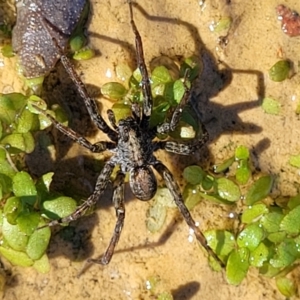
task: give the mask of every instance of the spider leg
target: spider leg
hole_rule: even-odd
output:
[[[202,126],[202,134],[201,138],[184,143],[180,143],[176,141],[162,141],[154,142],[155,151],[159,149],[163,149],[169,152],[178,154],[183,155],[189,155],[194,153],[198,150],[203,147],[204,144],[208,141],[209,137],[208,133],[204,126]]]
[[[137,56],[137,64],[142,76],[142,81],[141,81],[143,97],[143,113],[142,122],[146,122],[147,126],[151,115],[153,103],[150,81],[149,77],[144,58],[143,48],[141,36],[140,35],[133,18],[132,4],[131,0],[128,0],[129,7],[130,11],[130,21],[132,28],[133,31],[135,35],[135,40]]]
[[[94,144],[90,143],[88,140],[81,136],[73,130],[70,128],[65,126],[59,122],[49,114],[42,110],[38,107],[34,105],[33,106],[33,107],[48,118],[57,129],[69,138],[84,147],[95,153],[99,153],[104,151],[107,149],[112,149],[116,147],[115,143],[111,142],[98,142]]]
[[[114,112],[110,109],[108,109],[107,112],[108,118],[110,123],[116,131],[118,128],[116,122],[116,120]]]
[[[169,170],[160,162],[158,160],[154,167],[162,177],[165,181],[167,186],[170,191],[179,210],[189,227],[193,230],[195,235],[197,239],[200,243],[213,258],[224,268],[224,264],[214,252],[208,244],[206,239],[204,235],[196,225],[189,211],[184,203],[180,189],[177,183],[175,182],[173,177]]]
[[[87,90],[84,84],[74,69],[74,68],[67,56],[63,54],[61,56],[61,61],[70,77],[73,81],[79,93],[83,99],[89,114],[92,120],[100,130],[104,132],[111,140],[116,141],[117,141],[117,134],[114,130],[110,128],[102,117],[98,112],[98,107],[94,99],[90,98],[88,94]]]
[[[50,221],[47,225],[37,228],[41,229],[45,227],[51,227],[57,225],[59,225],[65,223],[69,223],[72,221],[76,220],[84,215],[85,212],[90,208],[95,205],[99,198],[106,188],[109,181],[110,176],[115,166],[116,165],[109,160],[104,166],[99,176],[98,177],[93,194],[81,205],[71,214],[67,216],[57,220]]]
[[[158,133],[165,134],[171,131],[174,131],[180,120],[183,110],[187,103],[190,97],[190,90],[187,85],[186,82],[188,74],[188,72],[186,72],[184,78],[183,84],[184,84],[185,91],[183,96],[180,102],[174,111],[172,115],[171,120],[170,122],[166,122],[158,126],[157,131]]]
[[[107,134],[110,139],[117,142],[117,134],[114,130],[110,128],[102,117],[98,112],[98,108],[95,100],[90,97],[84,84],[76,72],[71,62],[65,54],[63,50],[59,45],[56,39],[52,37],[48,27],[54,27],[46,18],[41,18],[42,25],[46,30],[51,37],[57,49],[60,56],[61,61],[70,77],[74,83],[79,93],[83,99],[89,114],[91,118],[98,128],[106,134]]]
[[[125,216],[124,195],[124,181],[125,177],[124,173],[120,172],[116,175],[116,179],[114,183],[113,202],[115,208],[117,219],[113,235],[110,241],[109,245],[102,258],[98,259],[89,259],[88,262],[92,262],[97,263],[104,265],[108,264],[113,256],[114,250],[119,240],[124,223]]]

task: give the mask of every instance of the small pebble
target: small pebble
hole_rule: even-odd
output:
[[[43,76],[50,72],[55,65],[59,58],[59,53],[52,39],[55,38],[60,47],[64,50],[67,46],[68,40],[80,17],[85,4],[87,0],[66,0],[62,1],[48,0],[22,0],[17,2],[17,21],[12,33],[12,43],[14,52],[18,54],[20,59],[20,65],[22,74],[27,78],[31,78]],[[44,24],[48,24],[48,31],[43,24],[44,19]]]
[[[276,12],[278,16],[278,19],[282,21],[282,28],[283,32],[291,37],[299,36],[300,34],[300,18],[299,14],[295,11],[294,11],[283,5],[278,5],[276,8]]]

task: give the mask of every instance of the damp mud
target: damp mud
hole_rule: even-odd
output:
[[[176,57],[199,56],[203,62],[203,72],[196,82],[192,96],[193,103],[210,136],[209,142],[197,156],[187,158],[159,153],[159,158],[166,163],[180,183],[183,167],[195,163],[205,166],[221,162],[231,156],[237,144],[249,147],[256,170],[276,176],[276,185],[272,196],[294,196],[299,192],[300,170],[288,164],[289,157],[300,153],[300,121],[295,109],[300,102],[300,77],[298,67],[300,59],[300,37],[290,37],[283,32],[276,13],[276,7],[281,4],[300,12],[299,2],[295,0],[281,2],[273,0],[260,1],[224,0],[198,1],[194,0],[178,1],[161,1],[139,0],[134,8],[134,17],[143,41],[146,63],[161,55]],[[47,274],[39,274],[34,269],[12,268],[5,287],[5,299],[22,300],[39,298],[46,299],[156,299],[147,288],[147,282],[155,277],[158,281],[157,292],[171,292],[175,299],[252,299],[286,299],[277,289],[274,280],[260,276],[255,269],[250,270],[246,279],[238,286],[229,286],[223,272],[215,272],[209,267],[206,253],[193,239],[189,239],[189,229],[175,209],[169,209],[167,219],[162,231],[154,234],[148,232],[145,224],[146,212],[150,204],[134,199],[128,190],[125,201],[126,209],[125,227],[110,265],[85,265],[86,258],[99,257],[106,249],[115,224],[115,212],[110,200],[111,190],[100,199],[96,212],[71,224],[71,229],[54,229],[48,253],[52,270]],[[75,66],[91,95],[97,97],[101,86],[107,82],[116,80],[113,67],[124,62],[135,68],[134,35],[131,30],[128,4],[124,0],[99,1],[91,0],[91,15],[88,26],[89,45],[98,53],[92,60],[76,62]],[[55,189],[70,194],[70,187],[84,199],[93,191],[93,186],[105,156],[93,156],[57,133],[51,132],[56,148],[56,153],[45,159],[43,149],[37,149],[28,158],[29,167],[37,177],[51,170],[55,171]],[[42,96],[49,104],[58,103],[63,106],[70,118],[70,126],[93,142],[106,138],[93,128],[71,81],[59,64],[46,78]],[[228,222],[229,208],[203,201],[191,213],[203,230],[221,227]],[[27,92],[25,84],[16,72],[16,58],[0,58],[0,93]],[[288,59],[293,62],[294,76],[282,82],[273,82],[268,75],[268,70],[280,59]],[[280,103],[280,115],[266,114],[260,105],[264,97],[272,97]],[[213,24],[228,16],[232,21],[230,29],[224,33],[212,32]],[[99,98],[102,116],[113,103]],[[299,270],[295,269],[291,276],[299,281]]]

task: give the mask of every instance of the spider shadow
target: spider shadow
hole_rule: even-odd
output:
[[[172,294],[174,300],[186,300],[193,299],[193,298],[197,293],[200,289],[201,286],[199,282],[196,281],[192,281],[181,285],[176,289],[171,290],[171,294]]]
[[[182,20],[149,15],[139,4],[134,2],[133,4],[148,21],[155,22],[166,22],[176,26],[184,26],[187,30],[192,38],[196,54],[200,58],[203,63],[203,70],[195,82],[192,92],[191,101],[191,105],[198,116],[199,122],[204,123],[209,133],[211,143],[224,133],[229,133],[256,134],[261,132],[262,128],[256,124],[251,122],[245,122],[239,117],[239,113],[261,106],[261,100],[265,97],[264,78],[263,73],[258,70],[254,70],[232,69],[223,62],[216,60],[214,55],[205,46],[201,38],[197,27],[190,23]],[[254,81],[253,86],[257,94],[257,98],[250,101],[246,101],[242,98],[240,103],[225,105],[219,104],[210,100],[217,96],[219,92],[223,91],[231,83],[234,74],[238,74],[242,76],[253,76]],[[207,146],[204,146],[204,149],[201,149],[201,153],[207,152]],[[179,161],[190,161],[185,158],[179,158]],[[197,160],[202,159],[197,154]]]
[[[177,214],[173,219],[166,227],[164,230],[164,232],[160,235],[159,239],[155,242],[147,243],[143,244],[122,249],[115,249],[113,258],[114,257],[118,254],[135,251],[142,250],[146,248],[155,248],[161,246],[166,243],[171,236],[175,231],[179,224],[183,221],[182,218],[179,221],[179,214]],[[83,267],[78,275],[79,276],[80,276],[93,266],[96,263],[91,263],[87,261]],[[104,253],[95,257],[96,260],[100,260]]]

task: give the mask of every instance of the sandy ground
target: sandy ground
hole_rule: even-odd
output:
[[[300,38],[290,38],[283,33],[274,8],[279,4],[284,4],[300,12],[299,0],[281,1],[276,0],[256,1],[235,0],[231,1],[217,0],[206,1],[202,7],[197,0],[176,1],[167,0],[161,1],[139,0],[140,8],[134,10],[134,16],[143,40],[146,62],[164,53],[169,56],[197,54],[203,59],[204,71],[195,88],[193,100],[210,134],[210,141],[204,149],[199,162],[197,157],[175,160],[174,156],[160,156],[171,168],[175,174],[180,174],[184,166],[196,162],[206,165],[208,158],[212,165],[231,155],[235,146],[242,144],[250,148],[257,170],[275,175],[278,180],[273,195],[295,195],[298,191],[300,180],[300,171],[287,164],[290,155],[299,153],[299,117],[294,113],[300,98],[298,64],[300,60]],[[109,240],[115,221],[115,214],[107,196],[96,213],[71,225],[75,230],[73,244],[65,242],[58,233],[54,233],[49,250],[51,271],[43,276],[32,269],[13,268],[5,293],[5,299],[128,299],[153,299],[146,288],[146,282],[152,277],[161,278],[157,290],[171,292],[175,299],[286,299],[276,289],[274,281],[262,277],[253,269],[239,287],[227,285],[224,274],[213,272],[208,265],[205,252],[194,242],[188,242],[189,230],[176,212],[170,209],[164,231],[153,235],[146,230],[145,215],[149,204],[137,201],[127,201],[126,206],[126,220],[122,236],[113,259],[107,267],[93,265],[77,278],[86,258],[99,256],[104,250]],[[101,85],[113,79],[106,77],[107,69],[112,71],[115,65],[125,62],[135,66],[134,38],[129,22],[129,11],[125,1],[92,1],[92,16],[89,26],[90,45],[99,52],[93,60],[77,63],[76,67],[91,94],[96,95]],[[78,189],[86,196],[91,193],[96,176],[93,158],[84,150],[76,146],[71,148],[66,138],[54,135],[57,144],[56,165],[51,158],[43,158],[42,169],[39,157],[44,154],[37,149],[28,160],[31,169],[38,175],[54,168],[56,172],[55,187],[68,193],[66,186],[79,185]],[[43,95],[50,103],[59,101],[71,116],[71,126],[92,140],[100,140],[90,128],[86,115],[78,105],[80,99],[74,94],[72,84],[62,68],[58,67],[47,79]],[[214,228],[228,221],[228,208],[202,202],[192,213],[203,229]],[[1,58],[0,75],[0,92],[24,92],[26,87],[15,71],[15,59]],[[281,83],[272,82],[268,76],[268,69],[281,58],[287,58],[293,61],[296,73],[292,78]],[[233,18],[233,26],[229,33],[227,46],[222,48],[218,43],[218,35],[209,29],[210,24],[225,16]],[[281,113],[277,116],[265,114],[261,107],[261,99],[268,96],[277,99],[281,105]],[[102,101],[103,109],[112,104],[107,101]],[[178,162],[179,171],[175,172],[174,161]]]

